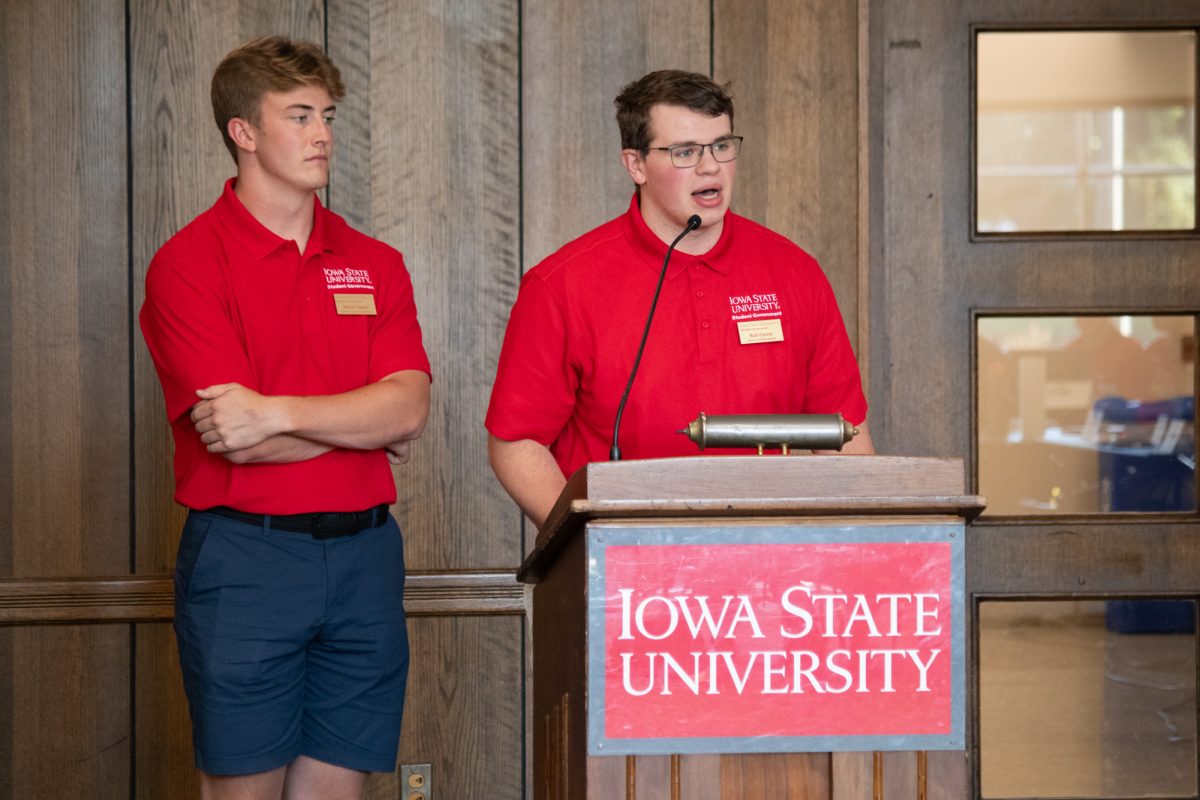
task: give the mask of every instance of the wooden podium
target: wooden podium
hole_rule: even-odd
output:
[[[780,798],[820,796],[798,786],[810,764],[807,752],[965,750],[965,659],[962,543],[966,525],[984,508],[983,498],[965,495],[962,460],[879,456],[788,456],[768,455],[658,459],[588,464],[570,478],[517,577],[533,588],[533,703],[534,795],[537,800],[643,797],[666,798]],[[953,669],[947,653],[945,674],[953,676],[954,717],[936,736],[897,736],[882,730],[861,738],[844,729],[829,738],[790,728],[775,736],[706,735],[694,739],[650,738],[649,742],[607,739],[603,713],[609,713],[609,734],[616,714],[604,705],[604,619],[615,620],[597,588],[606,564],[615,564],[609,544],[708,543],[770,541],[827,543],[848,536],[874,542],[898,531],[906,542],[928,530],[954,544],[956,592]],[[893,660],[898,677],[909,652],[923,682],[938,650],[920,660],[916,650],[860,651],[856,690],[869,694],[867,667],[888,651],[886,673],[869,676],[892,700]],[[836,692],[852,697],[848,681],[819,683],[815,666],[795,677],[795,690],[809,692],[804,702],[831,702]],[[783,657],[769,663],[763,654],[762,681],[771,692],[787,689]],[[880,632],[866,610],[846,607],[836,625]],[[719,701],[736,706],[755,663],[740,668],[722,653],[742,685]],[[677,661],[670,676],[664,660],[659,677],[684,687],[689,677]],[[929,609],[917,621],[932,632],[951,617],[948,604],[939,621]],[[720,695],[713,676],[707,692],[700,684],[700,657],[696,655],[695,695]],[[798,622],[821,623],[822,616],[798,611],[787,623],[797,637]],[[638,614],[653,606],[666,607],[675,622],[678,615],[669,601],[654,597]],[[757,622],[746,609],[739,621],[748,635]],[[897,602],[892,599],[891,628],[898,628]],[[796,585],[792,597],[802,599],[812,591]],[[675,599],[689,621],[687,598]],[[877,788],[861,786],[862,798],[870,798]],[[623,619],[627,632],[633,614],[626,608]],[[644,720],[669,723],[650,713]],[[829,627],[835,620],[827,600]]]

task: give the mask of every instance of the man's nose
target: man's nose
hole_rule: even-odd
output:
[[[313,143],[323,143],[327,144],[332,141],[333,135],[332,125],[322,117],[318,122],[314,130]]]
[[[709,173],[714,172],[720,169],[720,163],[716,160],[712,144],[702,146],[700,160],[696,166],[697,171]]]

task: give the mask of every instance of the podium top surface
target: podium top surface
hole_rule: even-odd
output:
[[[571,537],[590,520],[602,518],[660,518],[683,517],[737,518],[772,516],[885,515],[937,514],[973,519],[986,506],[983,497],[965,495],[965,477],[962,459],[883,456],[854,456],[767,455],[761,456],[706,456],[589,463],[571,476],[538,534],[534,548],[517,574],[518,581],[536,583]]]

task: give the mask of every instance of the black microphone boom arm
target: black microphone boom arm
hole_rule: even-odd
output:
[[[619,432],[622,415],[641,361],[650,330],[656,307],[672,253],[678,244],[686,235],[700,226],[702,221],[699,215],[692,215],[687,221],[685,228],[671,243],[666,253],[653,297],[645,327],[628,382],[617,408],[614,424],[610,460],[618,462],[621,458],[619,443]]]

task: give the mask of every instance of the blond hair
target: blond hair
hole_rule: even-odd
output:
[[[339,71],[322,49],[312,42],[293,40],[280,36],[268,36],[250,40],[228,53],[216,68],[211,82],[211,98],[215,120],[232,157],[237,161],[237,148],[228,131],[229,120],[242,118],[257,126],[261,123],[261,101],[267,92],[285,92],[307,85],[322,87],[335,102],[345,95]]]

